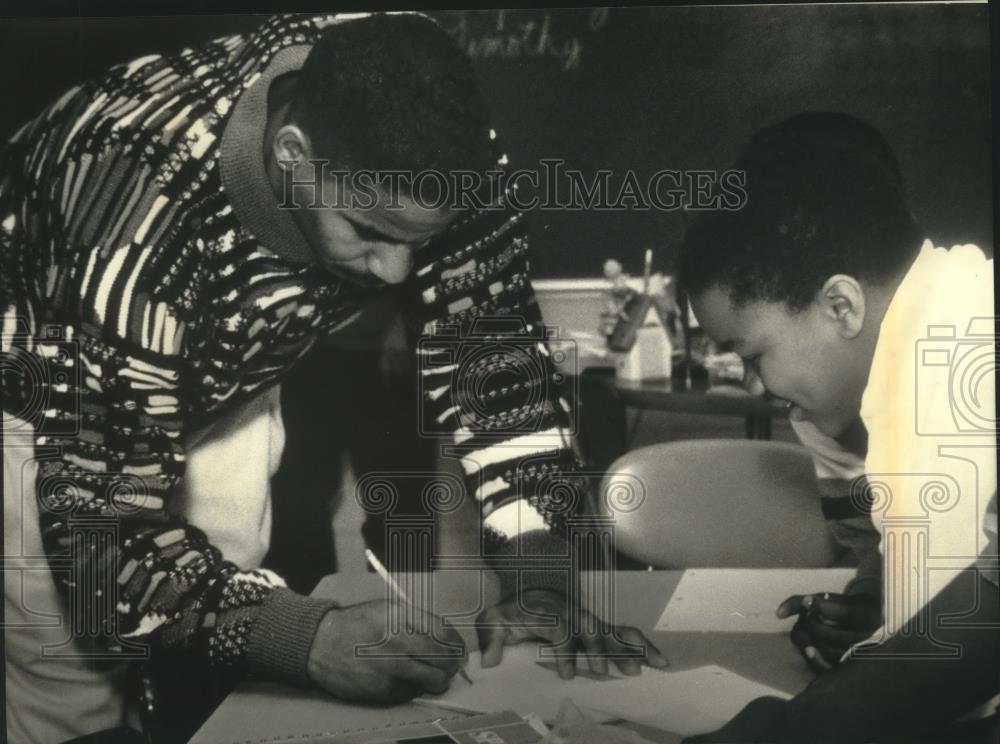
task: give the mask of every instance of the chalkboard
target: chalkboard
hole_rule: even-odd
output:
[[[631,174],[641,186],[660,170],[709,171],[725,168],[753,130],[803,110],[838,110],[861,116],[881,129],[897,152],[914,212],[937,244],[975,242],[990,252],[992,240],[989,103],[989,37],[986,5],[959,4],[812,5],[444,11],[433,13],[473,60],[512,167],[545,173],[543,162],[557,159],[590,179],[601,170],[611,172],[612,192]],[[7,21],[0,25],[0,135],[5,137],[67,87],[115,63],[153,52],[169,52],[230,32],[252,30],[261,16],[225,16]],[[632,274],[640,271],[644,249],[656,249],[654,269],[670,271],[683,228],[681,212],[655,208],[535,210],[535,274],[540,277],[599,276],[604,258],[617,257]]]
[[[480,11],[438,14],[473,58],[513,164],[538,169],[541,159],[560,158],[586,174],[610,168],[620,182],[633,170],[642,184],[660,169],[707,170],[727,168],[743,142],[758,128],[804,110],[840,110],[867,119],[884,133],[898,155],[914,213],[938,245],[971,242],[992,250],[988,19],[985,5],[849,4],[816,6],[753,6]],[[538,276],[597,276],[605,257],[619,258],[630,273],[640,272],[644,248],[656,249],[655,269],[669,271],[684,228],[680,211],[636,210],[535,212]]]

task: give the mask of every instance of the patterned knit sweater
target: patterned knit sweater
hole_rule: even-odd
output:
[[[201,649],[214,665],[302,683],[314,629],[327,606],[294,594],[270,570],[246,570],[226,560],[197,527],[170,513],[171,492],[185,472],[185,435],[272,385],[322,336],[350,321],[371,293],[338,280],[318,267],[289,216],[252,187],[263,176],[262,133],[268,79],[302,62],[311,43],[336,17],[276,16],[251,35],[233,35],[170,57],[144,56],[70,90],[12,137],[0,160],[0,288],[4,317],[3,409],[33,423],[39,444],[54,447],[59,454],[41,462],[37,480],[42,536],[50,564],[72,562],[74,573],[53,573],[72,603],[111,620],[118,640],[146,643],[155,654],[170,648]],[[566,406],[552,391],[553,372],[529,281],[528,242],[521,214],[501,203],[500,207],[467,214],[416,255],[416,268],[406,287],[409,319],[421,335],[424,421],[443,432],[462,460],[468,491],[481,503],[485,551],[494,558],[522,552],[562,554],[560,510],[546,501],[544,483],[576,466],[568,441]],[[457,343],[515,346],[530,363],[517,365],[516,379],[488,373],[505,367],[504,353],[482,355],[467,381],[447,358]],[[114,519],[118,538],[93,550],[76,550],[72,542],[74,520]],[[486,315],[520,318],[523,324],[478,335],[472,320]],[[72,581],[104,570],[115,586]],[[39,374],[13,374],[28,359]],[[459,391],[476,391],[463,404]]]

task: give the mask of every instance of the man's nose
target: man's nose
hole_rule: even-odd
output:
[[[767,392],[765,385],[752,364],[744,362],[744,368],[743,387],[750,393],[755,396],[764,396]]]
[[[372,274],[388,284],[397,284],[403,282],[409,275],[413,265],[412,248],[409,244],[380,243],[370,252],[368,268]]]

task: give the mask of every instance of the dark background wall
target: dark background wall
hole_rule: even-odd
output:
[[[835,109],[861,116],[881,129],[897,151],[914,210],[937,244],[974,242],[991,251],[992,233],[989,108],[989,37],[986,5],[853,4],[837,6],[688,7],[439,12],[435,14],[473,57],[512,164],[537,169],[542,158],[564,158],[568,167],[582,170],[613,169],[619,179],[630,168],[645,182],[657,169],[723,169],[754,129],[805,109]],[[64,89],[110,65],[152,52],[169,52],[227,33],[252,30],[260,16],[222,16],[0,21],[0,136],[5,137]],[[537,276],[596,276],[605,257],[619,257],[635,273],[644,248],[656,248],[656,269],[669,270],[682,230],[680,213],[653,210],[616,212],[579,210],[535,213]]]

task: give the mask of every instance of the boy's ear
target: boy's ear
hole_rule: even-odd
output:
[[[277,131],[272,142],[272,153],[280,168],[285,171],[291,171],[299,164],[308,159],[310,144],[307,136],[296,124],[286,124]]]
[[[865,297],[863,288],[858,280],[846,274],[837,274],[828,278],[817,295],[817,301],[827,317],[837,325],[839,334],[846,339],[852,339],[860,333],[864,325],[865,309]]]

